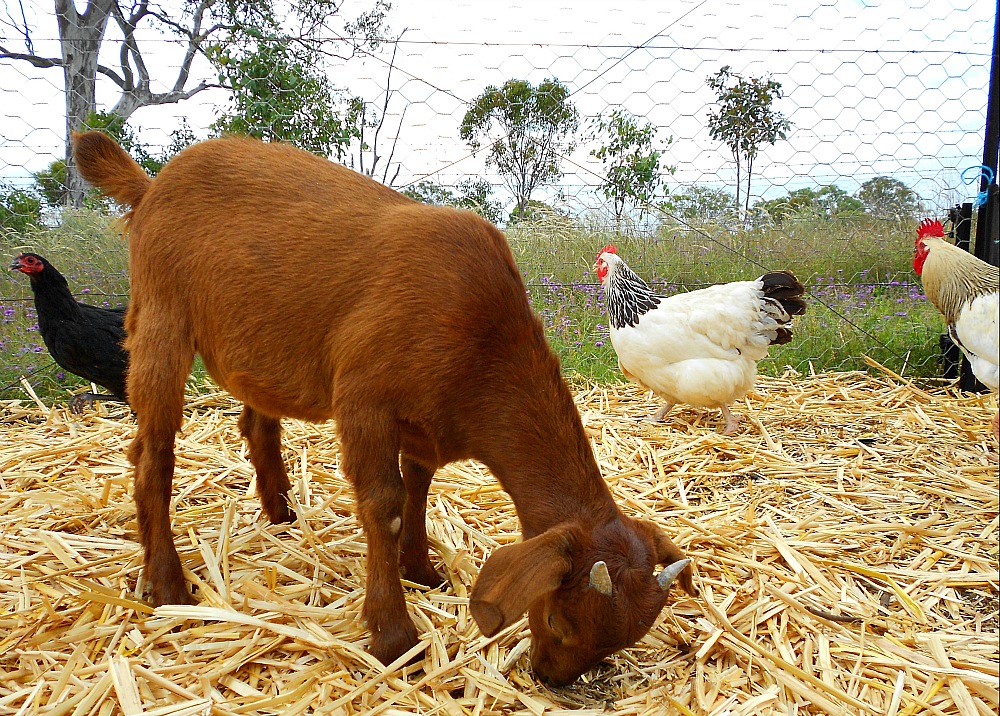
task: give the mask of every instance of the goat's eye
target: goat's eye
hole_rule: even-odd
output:
[[[568,623],[562,614],[558,616],[556,612],[550,612],[547,621],[548,626],[552,634],[561,641],[567,638],[570,632]]]

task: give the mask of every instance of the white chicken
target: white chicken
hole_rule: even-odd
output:
[[[739,419],[730,412],[729,405],[746,395],[756,382],[758,361],[767,356],[769,345],[790,342],[792,316],[805,313],[804,288],[789,271],[771,272],[754,281],[731,282],[668,297],[656,296],[645,282],[631,270],[617,254],[616,246],[608,245],[597,255],[596,268],[607,298],[611,341],[624,374],[660,396],[666,403],[651,419],[662,420],[677,402],[697,407],[720,409],[726,421],[722,434],[732,434],[738,429]]]
[[[944,230],[940,221],[925,219],[919,226],[915,245],[914,270],[921,278],[927,299],[944,315],[951,338],[968,359],[976,377],[993,392],[1000,390],[1000,328],[997,323],[1000,312],[1000,269],[985,262],[944,240]],[[1000,440],[1000,408],[992,423],[994,435]]]

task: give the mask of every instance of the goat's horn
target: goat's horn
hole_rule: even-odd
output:
[[[596,561],[590,572],[590,581],[589,586],[593,588],[603,595],[611,597],[612,591],[612,583],[608,568],[604,561]]]
[[[669,565],[660,572],[657,578],[658,583],[663,590],[667,590],[676,578],[690,563],[691,559],[683,559]]]

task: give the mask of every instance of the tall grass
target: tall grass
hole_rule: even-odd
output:
[[[791,269],[808,288],[809,312],[797,320],[793,342],[771,348],[771,356],[760,364],[761,372],[780,375],[788,366],[800,372],[866,369],[864,354],[907,376],[929,377],[938,375],[938,338],[943,330],[943,320],[924,298],[912,268],[913,226],[865,221],[838,222],[813,219],[790,222],[779,228],[734,232],[718,226],[667,225],[648,235],[626,234],[556,218],[511,227],[507,233],[528,287],[529,295],[566,370],[596,380],[620,379],[616,356],[609,340],[604,297],[593,270],[594,257],[604,245],[614,242],[625,261],[663,295],[722,282],[755,278],[768,269]],[[112,218],[92,211],[67,212],[58,228],[32,230],[28,235],[0,234],[0,245],[7,263],[21,250],[42,254],[66,276],[77,298],[97,305],[116,306],[128,301],[127,248]],[[56,397],[82,385],[81,381],[53,364],[40,339],[27,276],[7,271],[0,285],[0,398],[24,397],[18,380],[25,375],[40,394]]]
[[[550,338],[568,369],[596,379],[618,378],[617,361],[609,342],[604,297],[592,268],[595,256],[605,244],[616,243],[619,255],[660,294],[667,295],[724,282],[756,278],[767,270],[791,269],[807,287],[808,312],[796,320],[793,343],[772,347],[770,357],[759,365],[763,373],[780,374],[790,367],[802,373],[867,369],[865,354],[894,370],[918,377],[938,376],[938,340],[945,327],[937,311],[928,304],[912,268],[914,227],[907,224],[856,219],[848,221],[810,219],[790,221],[779,227],[734,232],[718,226],[663,225],[655,233],[624,235],[554,217],[542,222],[514,227],[507,232],[514,252],[524,273],[532,301],[543,316]]]

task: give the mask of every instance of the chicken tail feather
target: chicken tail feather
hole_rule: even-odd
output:
[[[793,335],[791,329],[786,327],[779,327],[775,330],[776,335],[774,339],[770,341],[770,345],[782,345],[791,342]]]
[[[804,299],[805,288],[790,271],[776,271],[765,274],[760,279],[763,285],[763,291],[765,296],[781,304],[783,310],[791,316],[804,314],[806,310],[806,303]]]
[[[152,180],[146,172],[120,145],[107,135],[96,131],[89,131],[84,133],[73,132],[74,154],[78,170],[83,178],[95,186],[112,199],[133,209],[138,205],[151,185]]]
[[[782,345],[792,341],[792,330],[790,324],[793,316],[804,314],[806,310],[804,295],[805,288],[790,271],[775,271],[763,275],[760,279],[763,286],[764,300],[764,310],[768,317],[773,320],[772,329],[767,332],[770,344]]]

